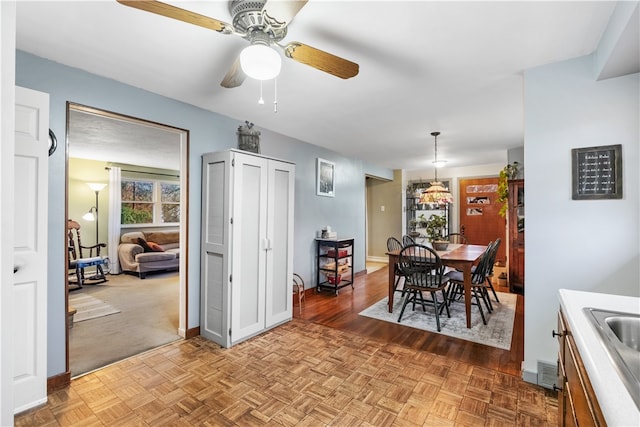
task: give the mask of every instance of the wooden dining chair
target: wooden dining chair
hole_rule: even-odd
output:
[[[496,292],[492,282],[493,272],[498,250],[501,243],[501,239],[497,238],[493,243],[492,251],[490,256],[488,270],[487,272],[485,285],[487,289],[487,299],[488,297],[488,290],[491,290],[497,303],[500,303]]]
[[[471,296],[474,301],[472,304],[478,307],[484,325],[487,324],[481,301],[484,302],[488,312],[492,312],[492,306],[488,298],[485,281],[490,267],[490,260],[493,241],[487,247],[481,256],[477,265],[472,271],[471,282]],[[452,270],[446,274],[452,285],[449,290],[449,304],[458,301],[463,301],[464,295],[464,273],[458,270]]]
[[[489,256],[487,268],[485,275],[484,289],[480,289],[484,292],[489,308],[489,312],[493,310],[493,305],[490,298],[489,290],[491,290],[497,303],[500,303],[496,292],[492,282],[493,272],[499,246],[501,242],[501,238],[498,238],[494,241],[489,243],[487,247],[487,251],[489,252]],[[477,266],[473,266],[472,273],[474,273]]]
[[[466,237],[460,233],[449,233],[445,238],[449,243],[458,244],[468,244],[468,241]]]
[[[393,237],[389,237],[387,240],[387,248],[388,252],[400,252],[403,246],[401,242],[397,238]],[[399,286],[400,281],[404,276],[398,267],[397,262],[394,267],[394,273],[397,278],[394,283],[394,291],[400,291],[404,296],[404,289],[398,289],[398,284]]]
[[[434,308],[437,330],[441,330],[440,320],[439,316],[442,310],[446,308],[447,316],[451,317],[448,304],[447,287],[449,279],[444,273],[445,268],[437,252],[426,246],[418,244],[411,244],[402,248],[399,257],[398,268],[405,277],[405,295],[398,321],[400,323],[407,305],[411,302],[413,311],[418,302],[426,313],[425,303],[432,303]],[[423,292],[429,292],[431,299],[427,301],[424,297]],[[442,302],[438,301],[438,292],[442,293]]]
[[[416,243],[414,238],[412,236],[408,235],[403,235],[402,240],[402,245],[405,246],[411,245]]]

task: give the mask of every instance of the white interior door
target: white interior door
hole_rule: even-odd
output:
[[[49,106],[49,95],[28,89],[16,87],[15,124],[15,150],[14,239],[14,280],[13,284],[14,356],[13,384],[14,388],[14,412],[19,412],[47,401],[47,337],[47,214],[48,198],[47,194]]]

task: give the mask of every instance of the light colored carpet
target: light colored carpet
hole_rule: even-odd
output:
[[[174,272],[150,274],[143,280],[131,275],[108,275],[108,282],[96,285],[86,285],[82,289],[71,291],[68,298],[76,298],[87,294],[119,309],[120,313],[88,320],[77,323],[69,331],[69,361],[72,378],[85,373],[182,338],[178,335],[179,319],[179,272]]]
[[[485,313],[487,325],[483,324],[477,306],[471,306],[471,328],[466,328],[465,306],[463,302],[455,302],[450,305],[451,318],[447,318],[446,311],[440,316],[441,334],[494,347],[509,350],[511,345],[517,295],[498,292],[499,304],[492,300],[494,311],[490,313]],[[425,313],[420,306],[416,305],[416,310],[412,311],[410,303],[405,310],[401,323],[402,325],[437,333],[434,311],[433,305],[427,305]],[[390,322],[396,323],[402,307],[403,299],[398,292],[394,299],[393,313],[389,313],[387,308],[388,298],[386,297],[359,313],[360,315]]]
[[[74,324],[83,321],[106,316],[113,314],[120,313],[120,310],[117,309],[101,300],[86,294],[75,293],[70,295],[69,300],[69,305],[76,309],[77,311],[73,318]]]

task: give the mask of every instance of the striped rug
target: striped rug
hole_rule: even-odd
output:
[[[69,297],[69,305],[75,308],[77,311],[74,317],[74,323],[118,313],[121,311],[108,304],[101,300],[86,294],[78,293],[72,293]]]

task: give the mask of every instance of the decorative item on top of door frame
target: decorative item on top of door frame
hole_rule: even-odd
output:
[[[572,149],[572,200],[601,199],[622,199],[622,161],[621,144],[615,145],[589,147]]]
[[[335,197],[335,163],[321,158],[317,158],[317,195],[322,196],[331,197]]]

